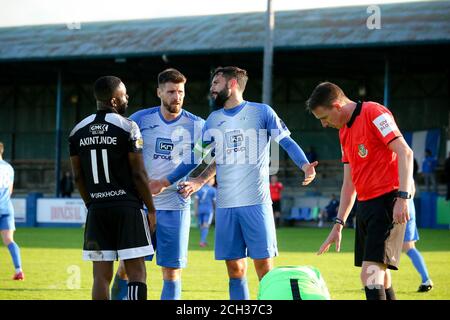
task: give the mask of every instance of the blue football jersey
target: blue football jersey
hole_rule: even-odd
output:
[[[143,149],[143,154],[146,170],[150,179],[159,179],[165,177],[177,167],[181,162],[188,163],[194,162],[199,163],[201,159],[193,159],[192,152],[195,142],[201,139],[202,131],[205,122],[203,119],[183,110],[177,118],[171,121],[164,120],[159,106],[138,111],[129,117],[136,122],[141,132],[144,144]],[[178,180],[160,194],[153,197],[156,210],[186,210],[190,208],[190,198],[183,198],[177,191]]]
[[[13,214],[13,208],[12,203],[10,197],[10,192],[9,188],[12,183],[13,185],[14,179],[14,171],[11,165],[4,160],[0,160],[0,215],[8,215]]]
[[[216,199],[216,188],[207,184],[205,184],[200,190],[199,189],[195,195],[195,196],[198,200],[198,212],[201,213],[208,213],[213,212],[214,208],[214,203]]]
[[[271,107],[263,104],[245,101],[240,106],[227,110],[222,108],[210,114],[204,125],[203,146],[209,145],[213,146],[216,158],[217,204],[217,208],[228,208],[271,203],[269,184],[270,143],[271,139],[277,142],[290,135],[289,130]]]

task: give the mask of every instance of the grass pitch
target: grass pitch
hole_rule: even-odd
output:
[[[0,300],[86,300],[90,299],[92,280],[92,263],[81,260],[83,229],[79,228],[19,228],[14,236],[21,249],[24,271],[26,277],[25,281],[11,281],[14,270],[8,250],[4,246],[0,248]],[[328,286],[332,299],[361,300],[365,298],[359,278],[359,268],[353,267],[354,230],[344,229],[341,253],[335,253],[333,246],[330,252],[322,256],[317,256],[316,252],[328,234],[329,229],[301,228],[281,228],[277,231],[278,239],[279,255],[275,260],[275,266],[292,265],[314,265],[320,270]],[[420,230],[421,239],[416,245],[423,255],[435,286],[432,291],[425,293],[416,293],[421,280],[408,257],[403,253],[399,271],[393,272],[393,281],[398,299],[420,300],[427,299],[437,300],[450,299],[450,230]],[[228,281],[224,261],[214,261],[214,229],[208,234],[209,246],[205,248],[199,248],[199,233],[197,229],[191,229],[189,248],[188,266],[183,272],[182,298],[187,300],[194,299],[205,300],[228,299]],[[161,270],[152,262],[147,262],[148,283],[148,299],[159,299],[162,286]],[[248,280],[252,299],[256,299],[258,283],[251,258],[249,261]]]

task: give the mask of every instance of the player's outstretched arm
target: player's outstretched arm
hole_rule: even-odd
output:
[[[180,188],[179,192],[182,196],[186,198],[190,196],[197,191],[216,174],[216,164],[214,160],[213,162],[209,164],[205,170],[197,177],[193,178],[191,178],[187,181],[180,182],[179,186]]]
[[[315,168],[318,164],[318,162],[309,163],[308,159],[307,159],[305,154],[298,144],[289,136],[287,136],[280,140],[279,144],[281,145],[283,149],[287,152],[289,156],[294,162],[305,174],[305,178],[301,185],[305,186],[311,183],[314,179],[316,175]]]
[[[197,151],[192,149],[191,163],[185,163],[183,162],[179,164],[177,168],[166,177],[158,180],[151,180],[149,183],[153,194],[155,195],[160,193],[166,188],[181,179],[187,176],[191,172],[200,166],[204,157],[197,157]],[[183,187],[180,185],[181,189]],[[214,169],[215,171],[215,164]]]
[[[85,204],[87,204],[91,199],[88,192],[87,191],[84,179],[84,177],[79,156],[71,156],[70,158],[72,169],[74,176],[74,181]]]
[[[164,178],[160,179],[149,179],[148,184],[150,188],[152,196],[153,195],[157,195],[159,194],[167,188],[171,183],[166,179],[168,178]]]
[[[342,237],[342,233],[341,233],[343,226],[339,224],[335,224],[332,229],[329,235],[322,245],[317,253],[319,255],[320,255],[327,252],[332,244],[335,244],[336,251],[339,252],[340,250],[340,245]]]
[[[149,183],[153,195],[156,195],[162,192],[166,188],[181,179],[188,175],[202,164],[202,161],[206,159],[209,156],[213,149],[211,144],[206,148],[201,147],[199,151],[195,146],[191,152],[191,162],[187,163],[183,162],[179,164],[177,168],[166,177],[158,180],[150,180]],[[180,189],[183,189],[183,185],[179,185]],[[211,177],[215,174],[215,162],[214,165],[214,173]],[[207,152],[202,152],[204,148]],[[207,163],[211,163],[209,159]]]
[[[166,177],[159,179],[150,179],[148,182],[152,195],[157,195],[164,191],[168,187],[177,181],[186,176],[193,170],[197,167],[197,164],[189,164],[181,163],[175,170]]]
[[[311,183],[314,179],[316,175],[315,167],[318,165],[318,161],[314,161],[313,163],[308,163],[303,165],[302,168],[305,174],[305,178],[303,182],[302,183],[303,186],[305,186]]]

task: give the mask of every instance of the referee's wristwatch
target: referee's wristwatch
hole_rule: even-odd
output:
[[[345,222],[341,219],[337,217],[334,219],[334,223],[336,224],[340,224],[344,227],[345,226]]]
[[[397,191],[395,195],[396,198],[408,199],[412,199],[410,198],[412,197],[410,193],[402,191]]]

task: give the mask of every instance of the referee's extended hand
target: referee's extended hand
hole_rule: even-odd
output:
[[[325,241],[321,246],[318,252],[317,251],[317,255],[320,255],[328,251],[331,245],[334,243],[336,248],[336,252],[340,252],[340,247],[342,236],[341,229],[343,228],[339,224],[335,224],[329,235]]]
[[[403,224],[408,222],[410,218],[409,214],[408,201],[407,199],[400,198],[396,198],[396,199],[393,210],[393,223],[396,223]]]
[[[315,168],[318,164],[318,161],[315,161],[315,162],[308,164],[303,165],[302,168],[305,174],[305,178],[303,182],[302,183],[303,186],[305,186],[311,183],[314,179],[316,175]]]

